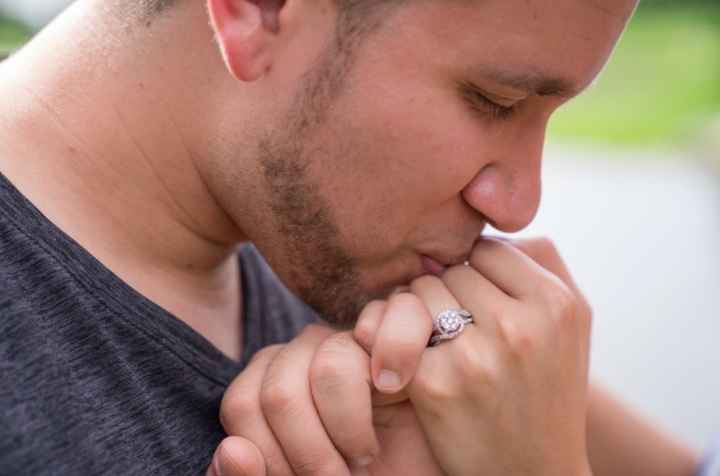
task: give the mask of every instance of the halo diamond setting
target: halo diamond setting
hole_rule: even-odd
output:
[[[433,345],[438,342],[444,340],[452,339],[459,335],[464,329],[467,324],[473,322],[472,314],[469,311],[461,309],[451,309],[441,312],[435,319],[433,335],[431,339],[431,344]]]

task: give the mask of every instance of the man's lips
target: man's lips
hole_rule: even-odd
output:
[[[447,268],[447,266],[430,257],[425,255],[421,255],[422,263],[425,272],[440,277],[444,273]]]

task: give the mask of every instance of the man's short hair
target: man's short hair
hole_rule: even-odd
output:
[[[356,11],[363,10],[368,10],[383,4],[390,3],[397,3],[397,1],[389,0],[333,0],[340,11],[348,11],[352,10]],[[158,13],[183,0],[138,0],[144,8],[144,10],[150,13]]]
[[[368,33],[372,31],[380,24],[384,13],[407,0],[333,0],[338,10],[338,22],[337,33],[343,50],[352,46]],[[139,2],[146,24],[149,26],[154,18],[180,2],[189,0],[127,0],[134,3]]]
[[[179,2],[181,0],[139,0],[140,7],[146,17],[150,18],[163,12],[168,8]]]

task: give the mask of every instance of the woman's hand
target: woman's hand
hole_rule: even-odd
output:
[[[453,476],[488,475],[507,476],[516,475],[591,475],[587,458],[585,423],[586,417],[587,377],[591,312],[572,282],[558,254],[547,240],[520,242],[518,248],[500,240],[489,239],[478,242],[468,265],[451,268],[440,278],[425,276],[412,283],[408,293],[395,296],[382,309],[364,314],[356,329],[356,337],[372,350],[372,374],[376,386],[391,393],[405,386],[437,460],[446,474]],[[418,362],[406,356],[417,355],[418,342],[427,341],[427,324],[418,324],[418,320],[428,321],[445,309],[468,309],[476,320],[457,338],[422,351]]]
[[[270,348],[262,351],[228,389],[222,407],[222,423],[232,437],[222,444],[244,450],[244,462],[262,472],[246,473],[252,476],[394,475],[401,473],[434,476],[545,474],[575,475],[589,472],[585,454],[584,413],[590,312],[553,247],[543,239],[516,243],[516,247],[497,241],[479,243],[470,266],[450,269],[442,279],[422,277],[403,293],[396,294],[386,302],[373,302],[364,309],[353,336],[313,325],[287,346]],[[445,309],[463,307],[474,313],[476,323],[456,339],[427,350],[426,346],[431,330],[431,316]],[[362,471],[358,465],[371,454],[376,459]],[[400,376],[396,379],[382,369],[394,371]],[[412,404],[407,400],[406,387],[412,397]],[[533,263],[519,248],[538,262]],[[383,388],[384,396],[373,387]]]

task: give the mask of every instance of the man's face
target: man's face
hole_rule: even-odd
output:
[[[352,53],[352,61],[339,66],[333,52],[311,67],[288,112],[258,141],[258,156],[265,182],[263,197],[275,219],[270,223],[258,223],[252,238],[284,281],[333,323],[352,325],[362,305],[423,274],[441,272],[443,266],[462,262],[487,224],[504,231],[516,231],[528,225],[537,211],[541,194],[540,171],[547,120],[560,105],[587,87],[600,72],[635,5],[635,0],[485,0],[472,2],[448,1],[411,1],[393,14]]]

